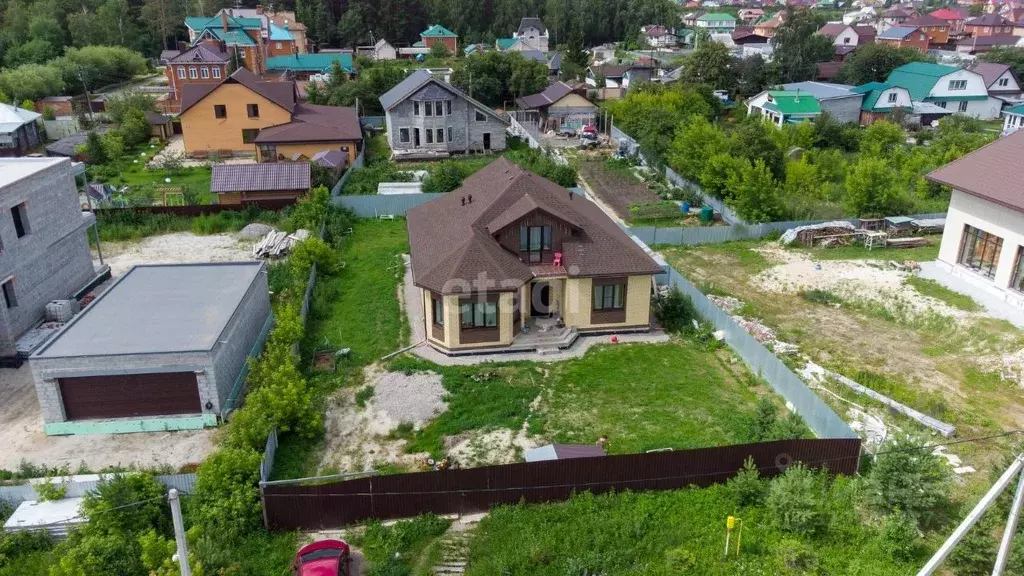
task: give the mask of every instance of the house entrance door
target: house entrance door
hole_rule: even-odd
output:
[[[550,285],[545,282],[533,284],[531,288],[531,316],[548,316],[550,313]]]

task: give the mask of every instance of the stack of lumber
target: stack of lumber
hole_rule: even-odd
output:
[[[253,247],[252,252],[253,256],[259,258],[269,258],[284,257],[299,242],[309,237],[310,235],[309,231],[300,229],[293,234],[288,234],[287,232],[272,230],[259,242]]]
[[[800,226],[787,230],[780,239],[780,244],[787,245],[797,240],[808,246],[812,245],[816,238],[827,236],[837,236],[853,234],[855,230],[854,226],[848,222],[844,221],[834,221],[817,224]]]

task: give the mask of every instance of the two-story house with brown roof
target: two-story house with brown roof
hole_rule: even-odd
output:
[[[337,150],[346,152],[349,162],[354,161],[362,144],[362,132],[358,118],[353,108],[314,105],[298,102],[296,84],[291,81],[270,82],[261,80],[246,68],[241,68],[217,84],[189,84],[182,91],[181,120],[185,153],[190,156],[207,157],[214,153],[222,155],[252,155],[262,162],[309,159],[320,151]]]
[[[487,350],[525,350],[535,346],[539,334],[551,337],[546,346],[569,347],[578,333],[645,331],[650,329],[652,278],[663,270],[593,202],[501,158],[466,179],[459,189],[410,210],[407,215],[414,285],[420,290],[427,343],[443,352],[454,354]]]

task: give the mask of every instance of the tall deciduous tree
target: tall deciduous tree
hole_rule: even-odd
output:
[[[684,83],[695,84],[705,84],[714,89],[731,90],[735,87],[736,82],[735,61],[727,47],[719,42],[709,41],[702,43],[691,53],[684,58],[681,79]]]
[[[732,205],[740,216],[749,222],[770,222],[784,219],[785,207],[781,197],[778,183],[763,159],[758,158],[752,163],[748,161],[742,161],[741,169],[729,178],[728,185]]]
[[[185,16],[182,3],[176,0],[144,0],[140,11],[142,19],[154,27],[158,34],[162,45],[166,50],[174,47],[174,32],[176,28],[183,20]]]
[[[786,23],[781,25],[772,40],[774,46],[773,63],[782,82],[794,82],[814,79],[817,63],[831,61],[834,56],[834,47],[831,39],[816,33],[825,22],[820,16],[809,10],[794,10],[788,7]]]
[[[898,67],[911,62],[932,60],[917,50],[909,47],[895,47],[883,44],[869,44],[859,47],[847,58],[840,72],[839,80],[845,83],[858,85],[870,82],[884,82],[892,71]]]

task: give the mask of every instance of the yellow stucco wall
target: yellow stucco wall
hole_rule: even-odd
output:
[[[513,307],[513,292],[503,292],[499,298],[498,309],[500,336],[500,344],[511,344],[514,332],[513,319],[514,310]]]
[[[650,295],[652,280],[650,275],[630,276],[627,281],[626,306],[626,319],[624,323],[601,324],[592,324],[590,320],[592,307],[592,288],[593,284],[591,278],[576,278],[567,280],[565,294],[566,305],[563,315],[566,324],[582,330],[590,329],[611,328],[622,326],[639,326],[649,324],[650,320]]]
[[[563,320],[567,326],[573,326],[579,328],[587,326],[590,322],[592,283],[591,278],[573,278],[566,280],[564,303],[562,314]]]
[[[574,93],[570,93],[565,96],[554,103],[549,107],[554,108],[568,107],[581,108],[586,107],[597,108],[593,104],[580,95]]]
[[[226,83],[221,85],[199,102],[180,115],[181,120],[184,146],[186,154],[202,151],[230,150],[242,153],[255,153],[256,148],[255,144],[243,142],[242,129],[258,129],[290,122],[291,114],[286,110],[240,84]],[[260,118],[248,118],[247,111],[247,104],[258,104]],[[227,118],[215,118],[214,105],[226,105]]]
[[[455,348],[459,347],[459,332],[460,320],[459,297],[456,295],[446,295],[444,299],[445,333],[446,345],[450,348]]]
[[[357,154],[357,143],[352,141],[339,141],[335,142],[300,143],[290,144],[277,144],[277,153],[284,156],[286,159],[290,159],[294,154],[299,153],[305,155],[307,159],[312,158],[317,153],[326,150],[337,150],[343,147],[348,147],[348,161],[350,165],[354,162]],[[259,161],[263,162],[265,160],[260,156]]]

